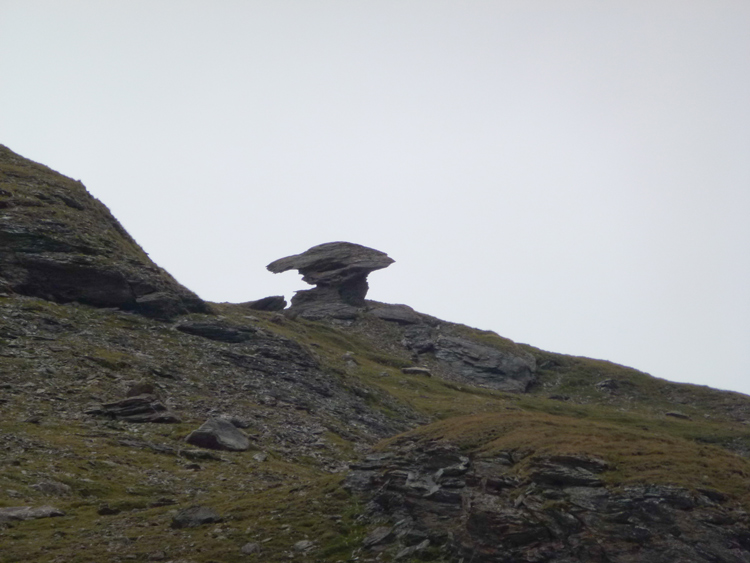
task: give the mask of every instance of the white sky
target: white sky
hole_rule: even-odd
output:
[[[370,277],[370,299],[411,305],[420,312],[486,329],[548,350],[611,360],[664,378],[750,392],[750,1],[601,1],[378,1],[0,0],[0,144],[79,180],[114,213],[154,260],[206,300],[239,302],[308,288],[295,273],[270,275],[264,265],[322,242],[345,240],[384,250],[398,262]]]

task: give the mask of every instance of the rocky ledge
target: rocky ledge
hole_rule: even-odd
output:
[[[168,319],[188,312],[207,312],[208,308],[202,300],[153,263],[102,203],[90,195],[82,184],[20,156],[0,144],[0,291],[38,297],[62,303],[78,302],[99,307],[111,307],[134,311],[151,317]]]
[[[750,538],[747,513],[729,505],[725,496],[714,490],[691,491],[680,487],[650,484],[607,486],[604,476],[616,468],[601,459],[584,455],[537,455],[516,450],[501,451],[489,456],[470,456],[449,444],[402,440],[388,451],[373,454],[352,468],[346,482],[348,488],[368,498],[367,514],[374,527],[361,546],[373,558],[380,553],[389,560],[432,560],[471,561],[475,563],[591,563],[618,562],[663,563],[676,561],[737,563],[750,561]],[[522,462],[528,471],[520,474],[513,469]]]

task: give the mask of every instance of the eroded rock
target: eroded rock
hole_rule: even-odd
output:
[[[96,406],[87,410],[85,414],[103,416],[129,422],[150,423],[178,423],[182,421],[153,395],[149,394],[132,396],[119,401]]]
[[[332,242],[313,247],[303,253],[276,260],[267,266],[268,270],[274,273],[297,269],[305,282],[317,286],[313,289],[300,291],[292,299],[292,304],[289,310],[290,315],[313,319],[329,317],[346,320],[355,318],[357,314],[365,305],[365,299],[368,289],[367,276],[372,272],[386,267],[395,262],[387,254],[361,245],[345,242]]]

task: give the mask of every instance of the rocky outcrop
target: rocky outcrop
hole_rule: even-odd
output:
[[[170,318],[189,312],[207,312],[207,306],[194,294],[179,284],[166,272],[154,264],[103,204],[91,196],[82,184],[22,157],[0,144],[0,286],[3,290],[60,302],[79,302],[99,307],[114,307],[157,318]]]
[[[422,323],[422,319],[419,314],[410,307],[406,305],[400,305],[378,304],[368,311],[373,315],[384,320],[394,322],[405,325]]]
[[[348,320],[356,318],[358,312],[365,307],[365,299],[368,289],[367,276],[372,272],[386,267],[395,262],[387,254],[361,245],[345,242],[332,242],[313,247],[303,253],[276,260],[266,267],[275,274],[295,269],[302,275],[304,281],[317,287],[310,290],[298,291],[292,299],[292,304],[289,310],[290,316],[298,316],[314,320],[325,318]]]
[[[614,468],[601,459],[574,455],[542,456],[530,459],[518,451],[502,451],[490,456],[469,457],[451,445],[428,443],[415,444],[402,441],[400,447],[368,456],[361,464],[353,465],[345,486],[369,499],[367,511],[375,527],[363,542],[363,549],[373,554],[386,551],[394,560],[417,551],[433,550],[433,559],[482,563],[600,563],[604,561],[658,563],[673,561],[738,563],[750,561],[749,515],[726,504],[726,498],[711,491],[692,491],[674,486],[643,484],[616,487],[605,485],[604,474]],[[523,460],[527,471],[518,473],[513,468]]]
[[[86,410],[86,414],[107,417],[128,422],[143,423],[178,423],[182,421],[174,414],[153,395],[149,394],[134,395],[115,402],[99,405]]]
[[[468,384],[510,392],[525,392],[536,379],[536,363],[534,357],[516,346],[509,346],[504,349],[451,333],[448,323],[444,323],[436,329],[428,324],[415,324],[407,326],[404,331],[403,345],[414,353],[417,358],[421,358],[423,354],[428,354],[444,366],[446,373],[452,374],[454,379],[458,379]]]
[[[451,365],[466,380],[474,384],[489,387],[503,391],[516,392],[526,391],[530,383],[534,380],[535,362],[531,355],[505,352],[464,338],[447,336],[440,337],[435,341],[434,348],[435,358]]]

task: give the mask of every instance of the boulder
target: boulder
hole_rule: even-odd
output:
[[[199,447],[218,450],[239,451],[244,451],[249,449],[251,443],[247,435],[233,425],[230,421],[219,418],[210,418],[198,429],[192,432],[184,439],[188,443]]]
[[[114,307],[161,319],[169,319],[189,312],[208,312],[208,306],[193,293],[182,286],[166,272],[154,264],[103,204],[89,194],[82,184],[20,156],[0,144],[0,183],[4,186],[0,195],[0,289],[63,303],[78,302],[98,307]]]
[[[303,276],[304,281],[317,287],[310,290],[300,291],[293,297],[289,313],[293,316],[316,319],[328,316],[341,319],[352,319],[365,305],[365,299],[368,289],[367,276],[373,271],[387,267],[395,261],[382,252],[362,245],[345,242],[332,242],[313,247],[303,253],[282,258],[266,266],[273,274],[295,269]]]

